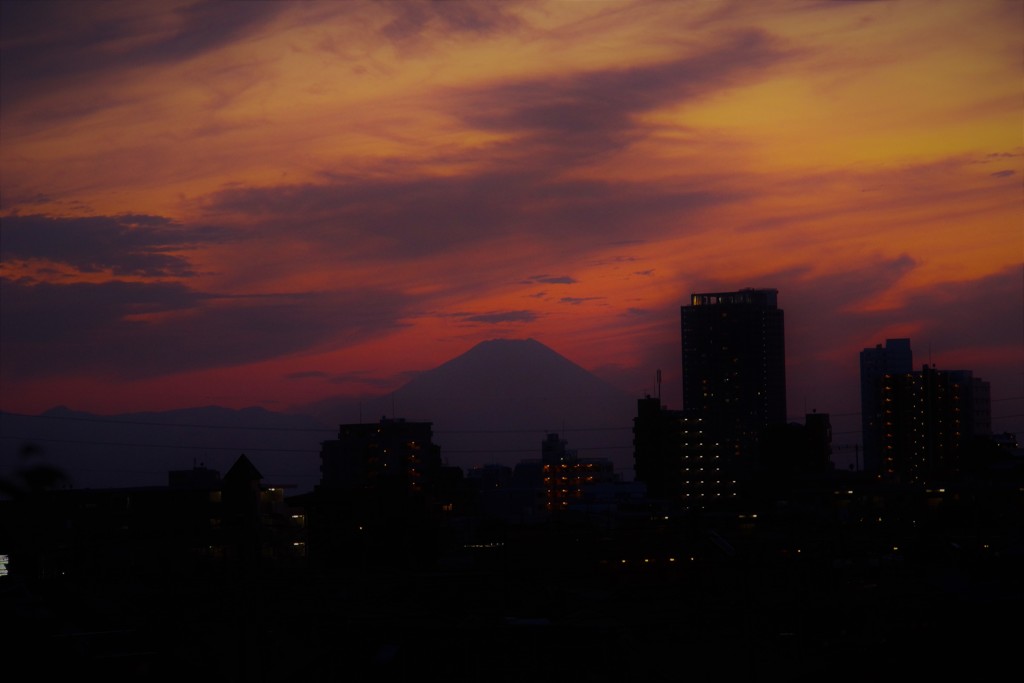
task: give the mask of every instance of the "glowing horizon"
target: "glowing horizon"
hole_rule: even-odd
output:
[[[329,396],[383,393],[487,339],[532,337],[617,386],[641,396],[661,369],[667,403],[680,405],[679,309],[694,291],[776,287],[786,318],[790,413],[858,410],[857,353],[890,337],[910,336],[916,356],[946,369],[970,369],[993,385],[996,430],[1017,428],[1024,387],[1024,200],[1023,76],[1024,4],[1012,2],[491,2],[37,3],[5,0],[2,5],[2,242],[1,410],[35,413],[57,405],[103,413],[205,406],[291,408]]]

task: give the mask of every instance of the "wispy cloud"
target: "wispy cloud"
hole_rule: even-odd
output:
[[[604,297],[561,297],[559,300],[560,303],[574,305],[580,305],[586,302],[600,300]]]
[[[159,388],[171,381],[223,382],[228,367],[240,395],[265,396],[277,387],[291,395],[386,386],[453,356],[481,336],[530,335],[634,388],[648,385],[655,366],[671,377],[678,358],[678,307],[692,289],[778,286],[787,313],[794,386],[806,386],[856,356],[857,346],[898,327],[967,353],[1010,334],[985,300],[1013,303],[1011,266],[1019,266],[1020,198],[1020,7],[1015,3],[920,3],[756,2],[399,2],[216,3],[172,0],[158,3],[7,2],[0,28],[2,107],[3,304],[0,373],[13,390],[82,392],[57,377],[86,377],[169,401]],[[956,328],[944,306],[970,306],[974,332]]]
[[[208,226],[194,227],[181,226],[165,216],[129,215],[115,216],[59,217],[36,215],[8,215],[3,217],[4,234],[1,249],[5,261],[25,260],[64,264],[85,273],[108,271],[115,276],[184,277],[197,275],[191,264],[186,258],[174,253],[232,239],[227,231]]]
[[[104,373],[122,378],[154,376],[211,367],[240,365],[327,345],[337,349],[400,328],[409,298],[384,291],[314,292],[255,297],[219,296],[200,292],[178,283],[107,282],[62,284],[21,282],[3,279],[0,291],[3,312],[2,367],[5,378],[51,377],[72,373]]]
[[[382,36],[400,45],[417,44],[431,35],[451,35],[468,34],[480,37],[487,37],[497,32],[505,32],[517,29],[523,25],[521,19],[506,10],[502,3],[450,2],[423,2],[415,0],[408,2],[388,3],[384,6],[393,16],[379,29]]]
[[[473,314],[456,314],[463,320],[469,322],[475,322],[493,324],[515,322],[531,322],[539,318],[535,312],[526,310],[512,310],[510,311],[501,311]]]
[[[284,8],[280,3],[253,3],[241,12],[230,4],[213,2],[107,3],[83,3],[72,0],[59,0],[55,2],[4,2],[0,42],[2,53],[0,72],[4,87],[4,108],[21,105],[23,100],[45,95],[69,86],[76,87],[84,81],[108,78],[112,72],[126,73],[146,66],[181,62],[231,44],[247,33],[265,25]],[[92,100],[97,107],[110,106],[117,103],[103,97]]]
[[[701,52],[672,60],[642,65],[572,73],[548,74],[541,78],[503,82],[452,91],[450,109],[468,127],[511,135],[510,148],[502,153],[502,159],[523,162],[524,158],[514,151],[528,145],[530,163],[557,158],[560,163],[590,163],[594,156],[616,151],[643,134],[644,128],[636,116],[672,104],[678,104],[730,88],[786,59],[788,51],[769,35],[758,30],[745,30],[731,35]]]
[[[576,279],[570,276],[561,276],[535,275],[524,280],[524,283],[535,283],[558,284],[574,284],[578,282]]]

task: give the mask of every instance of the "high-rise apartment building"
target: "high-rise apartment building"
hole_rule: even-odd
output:
[[[321,487],[331,489],[349,489],[380,492],[420,493],[441,468],[440,449],[432,440],[432,423],[382,417],[379,423],[358,423],[340,425],[338,439],[321,442]]]
[[[881,381],[881,404],[882,456],[879,477],[884,480],[914,483],[957,478],[968,463],[973,437],[989,435],[990,396],[989,384],[965,370],[945,371],[924,365],[921,371],[886,374]]]
[[[542,443],[541,467],[546,511],[564,510],[588,501],[589,495],[597,485],[611,483],[616,480],[611,461],[603,458],[579,458],[575,450],[567,448],[567,441],[550,432]]]
[[[648,396],[638,400],[638,409],[633,428],[634,442],[634,465],[636,480],[644,483],[651,498],[669,501],[687,510],[702,509],[729,501],[737,495],[736,481],[728,474],[720,446],[709,433],[705,434],[703,418],[685,411],[670,410],[661,405],[660,399]]]
[[[860,354],[861,407],[863,467],[863,471],[876,475],[881,472],[883,465],[883,406],[881,389],[883,378],[887,375],[900,375],[912,372],[913,364],[910,340],[906,338],[886,339],[885,344],[863,349]]]
[[[311,547],[317,547],[314,562],[326,566],[357,561],[364,567],[427,566],[433,552],[434,535],[441,520],[464,502],[459,491],[461,472],[457,476],[441,463],[440,447],[434,443],[432,423],[382,417],[378,423],[341,423],[336,439],[321,442],[321,479],[313,499],[306,507],[308,536]]]
[[[684,410],[703,419],[706,430],[727,449],[731,465],[742,471],[756,462],[760,437],[767,426],[785,424],[787,415],[785,363],[784,314],[778,306],[776,289],[747,289],[732,292],[692,293],[689,305],[681,307],[683,388]]]

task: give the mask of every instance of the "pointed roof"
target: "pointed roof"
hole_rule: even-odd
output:
[[[224,479],[234,481],[258,481],[262,479],[262,475],[251,462],[244,453],[242,454],[227,472]]]

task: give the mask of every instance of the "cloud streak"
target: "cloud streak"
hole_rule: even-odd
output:
[[[692,290],[777,286],[788,316],[794,396],[827,410],[823,377],[837,404],[849,405],[858,349],[895,333],[919,336],[990,373],[1001,371],[983,353],[1007,357],[1020,252],[1021,105],[1019,9],[998,2],[790,3],[370,2],[234,3],[167,0],[159,3],[6,3],[0,32],[3,304],[0,374],[27,411],[61,404],[174,403],[205,386],[232,385],[232,395],[261,401],[277,392],[305,403],[330,394],[386,389],[495,335],[532,336],[633,391],[648,387],[655,368],[665,370],[666,400],[678,402],[678,308]],[[98,399],[82,380],[109,389]]]
[[[0,42],[3,46],[0,74],[4,87],[4,108],[21,105],[26,101],[68,87],[74,88],[84,81],[97,81],[116,73],[163,64],[186,61],[230,44],[271,21],[282,9],[275,3],[255,3],[244,12],[218,2],[162,2],[140,5],[133,3],[82,3],[70,0],[43,3],[4,2]],[[48,113],[52,118],[70,118],[114,104],[98,97],[93,106]]]
[[[211,227],[184,227],[162,216],[138,215],[72,217],[55,217],[39,215],[10,215],[3,217],[4,235],[0,250],[5,261],[36,261],[63,264],[84,273],[108,271],[115,276],[170,277],[187,277],[197,275],[188,260],[171,252],[193,250],[202,245],[222,242],[231,238],[226,231]]]
[[[335,293],[308,293],[265,296],[221,296],[200,292],[179,283],[108,282],[59,284],[4,280],[0,281],[0,297],[3,309],[2,338],[4,378],[11,381],[76,374],[106,374],[118,378],[148,377],[220,366],[236,366],[309,350],[327,344],[338,349],[400,328],[408,297],[370,290]]]

